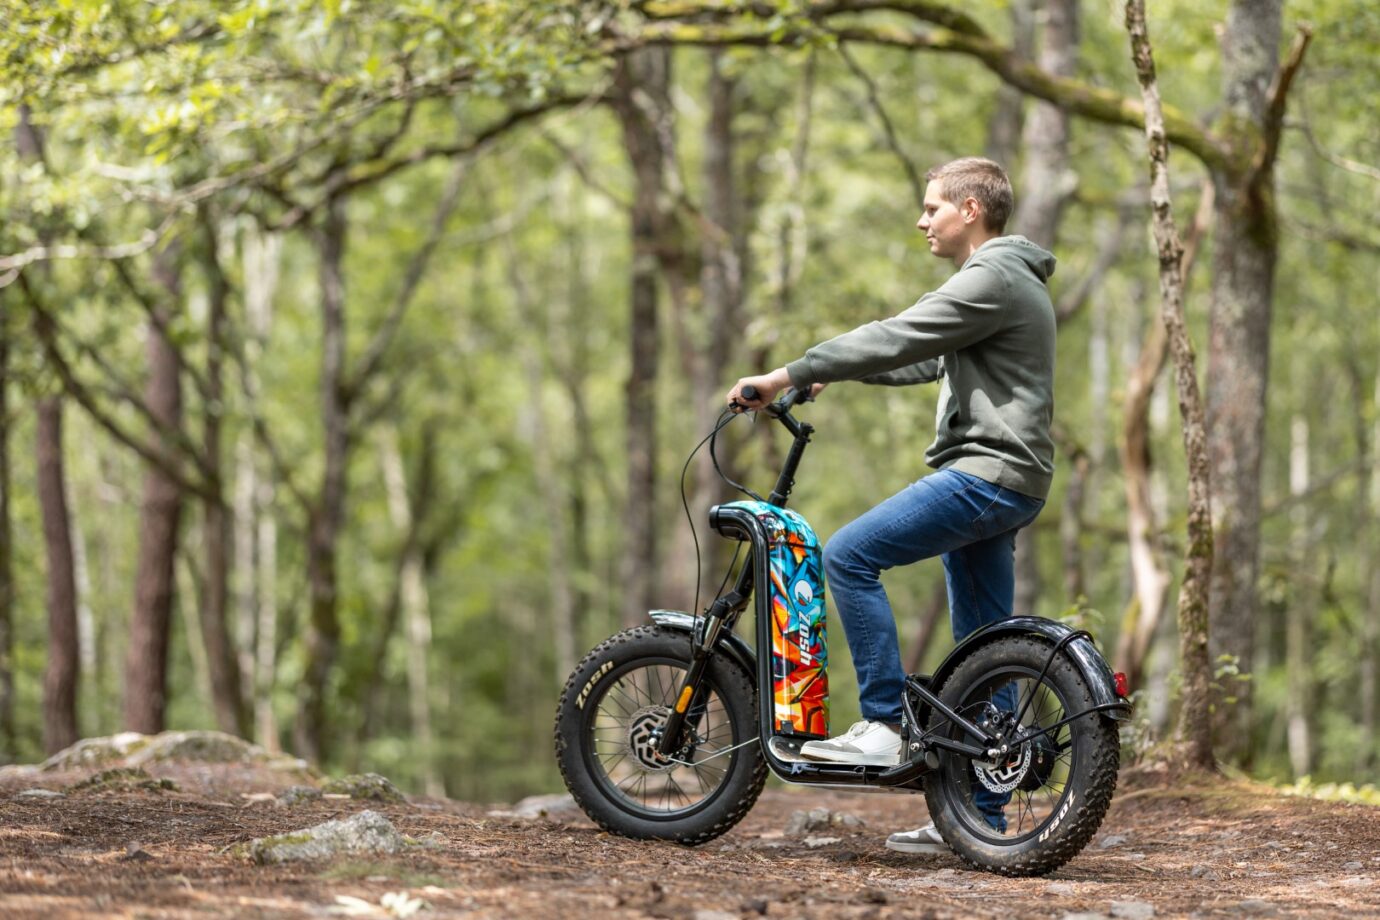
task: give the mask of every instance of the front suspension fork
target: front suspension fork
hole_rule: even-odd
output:
[[[691,660],[673,706],[662,729],[662,733],[657,745],[657,753],[664,757],[670,757],[686,746],[681,741],[687,716],[700,701],[703,677],[713,654],[714,647],[727,623],[730,630],[732,620],[745,606],[751,581],[750,557],[733,591],[716,599],[703,619],[698,621]]]

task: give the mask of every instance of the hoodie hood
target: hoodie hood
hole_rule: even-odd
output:
[[[1052,253],[1020,235],[1011,235],[998,237],[988,241],[978,248],[965,264],[965,268],[978,261],[990,263],[1001,263],[1010,267],[1012,260],[1018,260],[1029,268],[1041,282],[1046,282],[1054,273],[1057,261]]]

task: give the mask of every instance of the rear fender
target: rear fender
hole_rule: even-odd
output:
[[[929,686],[937,691],[970,650],[1008,636],[1033,634],[1048,641],[1051,648],[1074,630],[1066,624],[1040,617],[1020,616],[1003,619],[973,632],[954,648],[929,680]],[[1088,638],[1080,637],[1068,643],[1063,650],[1074,663],[1092,693],[1094,705],[1114,707],[1100,712],[1102,716],[1114,721],[1125,721],[1131,718],[1131,703],[1116,694],[1113,672],[1103,656]],[[916,714],[924,721],[928,714],[928,706]]]

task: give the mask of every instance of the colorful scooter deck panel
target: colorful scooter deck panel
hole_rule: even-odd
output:
[[[828,737],[828,692],[825,588],[821,548],[815,532],[799,513],[758,501],[733,502],[756,516],[763,525],[769,540],[771,635],[771,665],[774,705],[773,724],[778,734],[819,738]]]

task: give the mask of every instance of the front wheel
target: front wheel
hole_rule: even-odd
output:
[[[749,675],[725,656],[715,656],[706,670],[699,697],[686,715],[683,744],[669,760],[657,751],[661,732],[687,669],[691,648],[688,634],[650,625],[621,631],[590,652],[571,675],[559,700],[555,731],[555,746],[559,767],[569,791],[588,816],[607,831],[634,838],[671,840],[686,844],[700,844],[726,832],[750,810],[765,783],[766,766],[756,739],[756,690]]]
[[[1101,714],[1091,712],[1054,728],[1062,721],[1096,705],[1084,677],[1067,656],[1059,654],[1041,679],[1053,645],[1038,638],[1019,636],[998,639],[973,649],[958,665],[937,693],[944,703],[980,727],[997,727],[1010,739],[1042,729],[1051,730],[1018,745],[996,761],[985,762],[942,751],[938,768],[927,774],[925,788],[930,815],[947,843],[962,860],[976,868],[1014,876],[1048,874],[1082,851],[1102,822],[1114,792],[1119,764],[1119,743],[1115,726]],[[975,745],[978,741],[935,711],[929,719],[928,733]]]

